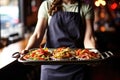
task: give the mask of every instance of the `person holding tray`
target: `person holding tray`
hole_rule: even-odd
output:
[[[87,2],[84,0],[44,0],[39,9],[38,15],[38,19],[35,30],[33,34],[30,38],[28,43],[26,47],[22,52],[23,53],[30,49],[39,47],[40,42],[41,43],[44,36],[45,34],[46,38],[46,42],[45,47],[50,48],[66,47],[75,48],[96,48],[96,43],[94,35],[93,27],[94,15],[93,4],[92,0],[87,0]],[[39,80],[85,80],[86,76],[86,65],[74,64],[68,64],[64,65],[41,65],[41,79]],[[91,79],[86,79],[89,80]]]

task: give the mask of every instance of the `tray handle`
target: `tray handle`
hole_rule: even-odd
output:
[[[103,52],[101,56],[102,58],[103,59],[111,57],[114,55],[111,51],[107,51]]]
[[[16,52],[12,54],[12,58],[20,58],[20,55],[22,55],[18,52]]]

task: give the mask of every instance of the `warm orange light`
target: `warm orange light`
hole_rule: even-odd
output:
[[[101,26],[100,29],[101,32],[105,32],[106,31],[105,26]]]
[[[103,12],[101,12],[100,15],[101,18],[105,18],[105,13]]]

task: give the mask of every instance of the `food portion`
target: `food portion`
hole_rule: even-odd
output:
[[[91,51],[88,49],[79,49],[75,50],[75,55],[78,60],[85,60],[98,59],[100,58],[100,55],[97,53],[93,51]]]
[[[29,51],[29,53],[28,53],[22,57],[24,58],[22,59],[29,60],[49,60],[49,59],[51,55],[51,53],[49,49],[47,48],[37,48],[39,49],[34,49]]]
[[[57,60],[62,60],[69,59],[73,58],[74,51],[68,47],[67,48],[65,47],[62,47],[54,49],[52,54],[52,56],[53,54],[52,59]]]

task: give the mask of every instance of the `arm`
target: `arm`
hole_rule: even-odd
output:
[[[93,2],[89,3],[91,4],[85,6],[84,14],[85,16],[85,20],[86,28],[85,33],[84,44],[85,48],[96,48],[96,43],[95,39],[93,26],[94,22],[94,15]]]
[[[38,12],[38,18],[35,30],[31,37],[30,38],[27,45],[25,49],[26,50],[33,48],[37,48],[41,46],[40,45],[43,39],[47,25],[48,19],[48,17],[47,12],[48,14],[47,5],[47,1],[44,1],[41,5]]]
[[[26,50],[33,48],[36,48],[40,46],[39,44],[40,44],[42,40],[46,29],[47,23],[47,19],[45,18],[39,18],[37,22],[37,24],[34,32],[30,38],[27,45],[25,49]]]
[[[86,22],[86,29],[85,33],[84,44],[85,48],[96,48],[96,43],[94,35],[93,25],[93,21],[92,21],[89,19],[87,19]]]

